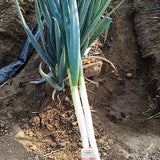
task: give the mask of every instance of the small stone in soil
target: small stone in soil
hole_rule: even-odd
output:
[[[103,156],[107,156],[107,153],[105,152],[102,153]]]
[[[128,73],[126,74],[127,78],[131,78],[133,75],[130,73]]]

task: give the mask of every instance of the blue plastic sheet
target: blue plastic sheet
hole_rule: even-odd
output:
[[[21,70],[22,70],[25,65],[32,55],[34,51],[34,48],[29,39],[30,38],[27,38],[22,49],[19,57],[18,60],[14,61],[10,64],[0,69],[0,85],[1,85],[10,78],[12,77]],[[36,40],[38,41],[39,37],[40,39],[40,34],[38,29],[38,25],[37,24],[32,28],[32,32]]]

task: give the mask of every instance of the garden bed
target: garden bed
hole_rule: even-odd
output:
[[[160,21],[157,17],[155,24],[148,20],[148,16],[155,17],[159,16],[158,11],[143,13],[143,9],[152,8],[159,5],[159,1],[150,2],[144,1],[131,1],[126,1],[113,16],[113,22],[110,29],[107,42],[103,45],[103,35],[100,36],[92,52],[98,52],[100,56],[105,57],[109,60],[116,66],[118,73],[114,72],[112,67],[108,63],[104,62],[100,73],[96,73],[94,77],[89,68],[85,69],[87,89],[94,122],[96,138],[102,159],[107,160],[120,160],[131,159],[135,160],[148,159],[158,160],[160,156],[160,139],[159,135],[160,131],[158,115],[159,111],[159,82],[160,76],[159,67],[160,61],[159,54],[159,41],[160,30],[157,29]],[[80,159],[81,140],[69,89],[69,86],[61,92],[57,92],[54,101],[51,99],[52,89],[47,83],[39,85],[30,84],[30,81],[42,79],[37,71],[41,60],[35,52],[23,70],[13,78],[9,80],[0,87],[0,160],[39,160],[53,159],[58,160]],[[0,64],[0,68],[17,59],[26,36],[18,17],[13,0],[8,2],[4,1],[0,2],[0,36]],[[33,0],[21,1],[24,14],[31,27],[35,24]],[[116,5],[117,1],[111,4]]]

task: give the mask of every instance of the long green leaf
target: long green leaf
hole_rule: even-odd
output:
[[[59,68],[58,81],[60,86],[63,87],[64,87],[64,81],[66,74],[66,70],[67,72],[66,67],[66,62],[65,51],[65,47],[63,47],[63,49],[60,61]]]
[[[58,22],[59,25],[62,26],[62,20],[61,15],[59,11],[60,4],[59,3],[57,0],[56,1],[54,0],[47,0],[48,6],[49,7],[47,7],[51,16],[51,17],[55,17]]]
[[[46,53],[48,54],[52,54],[48,56],[55,58],[54,59],[55,63],[57,63],[57,60],[55,54],[56,51],[54,43],[55,43],[54,34],[52,19],[49,13],[48,8],[47,6],[49,5],[48,2],[48,0],[39,0],[39,3],[43,14],[46,22],[48,31],[47,32],[48,36],[47,34],[48,42],[50,49],[51,52]]]
[[[54,66],[50,63],[44,52],[41,48],[38,43],[34,37],[34,35],[33,35],[25,21],[19,6],[19,4],[17,0],[15,0],[15,2],[18,12],[20,19],[25,30],[28,36],[34,47],[37,51],[41,57],[48,66],[54,70]]]
[[[108,17],[112,14],[122,5],[125,0],[122,0],[115,8],[106,15]]]
[[[55,33],[55,37],[56,49],[56,55],[58,66],[60,62],[61,50],[61,34],[58,22],[57,21],[54,17],[52,17],[54,21],[55,26],[54,24]]]
[[[100,6],[102,2],[102,0],[96,0],[93,11],[93,13],[92,17],[94,17]]]
[[[45,42],[44,31],[44,30],[42,22],[39,8],[38,3],[38,2],[39,1],[35,0],[35,7],[36,17],[39,29],[42,42],[45,52],[48,52],[47,49]]]
[[[69,67],[71,72],[72,86],[77,86],[79,77],[79,67],[80,51],[80,38],[79,21],[78,12],[76,0],[69,0],[70,12],[70,51],[68,53]]]
[[[92,17],[93,11],[95,0],[91,0],[88,10],[85,21],[85,27],[88,27],[90,23]]]
[[[64,39],[65,42],[64,43],[66,44],[67,54],[70,50],[70,16],[69,11],[70,13],[69,8],[69,4],[68,0],[63,1],[65,0],[60,0],[61,2],[62,10],[62,14],[64,26],[65,34],[64,33],[65,41]]]
[[[100,35],[107,26],[109,26],[109,25],[112,21],[112,19],[108,17],[106,18],[104,18],[103,23],[102,22],[100,26],[99,24],[97,29],[96,27],[96,30],[93,34],[91,38],[90,37],[89,45]]]
[[[86,18],[87,12],[91,2],[91,0],[87,0],[84,4],[83,2],[83,6],[81,7],[79,13],[80,11],[79,16],[80,26],[80,30],[84,25],[85,20]],[[81,8],[82,8],[82,9],[81,10]],[[86,25],[86,27],[87,27],[87,26]]]
[[[39,72],[44,79],[55,89],[59,91],[61,91],[63,88],[56,83],[50,76],[44,73],[41,67],[42,67],[42,64],[40,64],[39,68]]]
[[[89,45],[89,37],[81,48],[81,57],[83,57],[85,52]]]
[[[110,23],[108,23],[105,29],[105,33],[104,44],[106,42],[107,38],[110,25]]]
[[[105,10],[108,6],[110,4],[111,0],[104,0],[101,5],[94,17],[92,18],[90,26],[88,27],[82,35],[81,38],[81,45],[83,45],[87,39],[88,37],[85,35],[89,34],[90,35],[93,31],[98,22],[100,18],[103,14]]]

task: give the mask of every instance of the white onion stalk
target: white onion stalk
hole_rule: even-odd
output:
[[[84,148],[89,148],[89,143],[88,139],[86,126],[85,119],[82,106],[80,99],[78,88],[79,87],[75,86],[72,85],[71,74],[69,67],[67,70],[68,74],[69,81],[70,83],[70,87],[72,98],[75,111],[76,117],[77,117],[78,125],[79,127],[82,140],[83,149]]]
[[[71,86],[70,88],[71,90],[72,98],[75,110],[76,115],[78,122],[79,127],[81,135],[83,147],[84,149],[87,148],[85,149],[89,148],[89,146],[87,132],[86,126],[85,119],[83,112],[83,111],[80,99],[78,90],[77,86]]]
[[[97,145],[94,132],[93,124],[92,119],[91,112],[88,99],[86,88],[85,82],[83,74],[82,65],[81,66],[80,73],[79,82],[80,94],[83,106],[83,107],[85,118],[86,123],[87,131],[88,136],[91,147],[95,152],[97,160],[100,160],[100,158]]]

